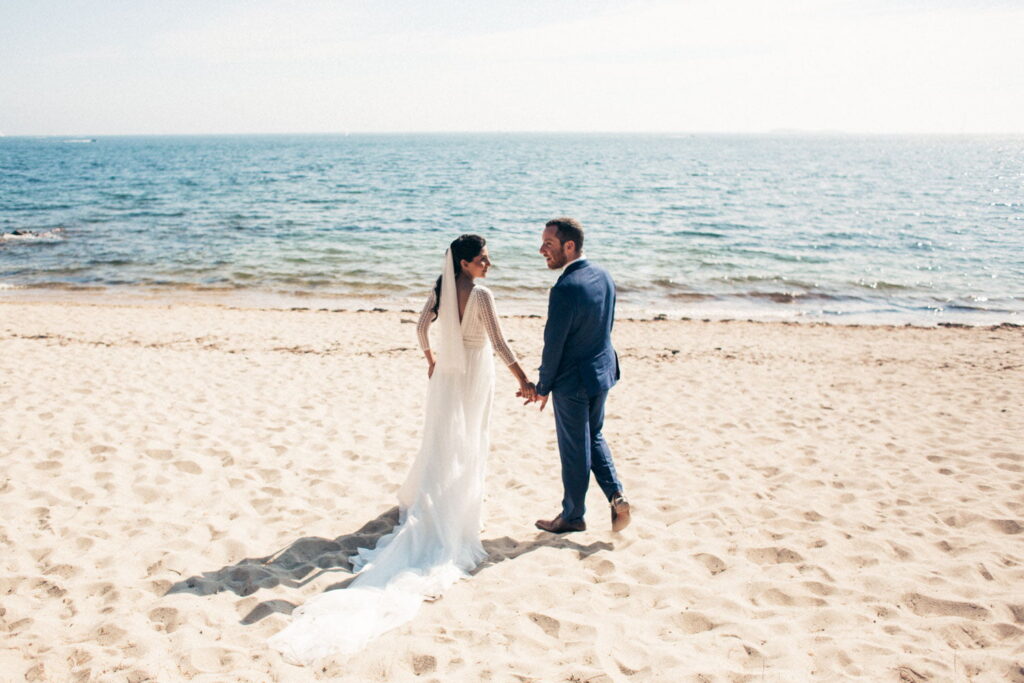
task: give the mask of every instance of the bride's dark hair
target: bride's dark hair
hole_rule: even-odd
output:
[[[486,244],[486,240],[481,236],[473,234],[463,234],[451,242],[450,251],[456,277],[461,273],[461,260],[471,261],[479,255]],[[433,309],[434,319],[437,319],[441,295],[442,277],[439,276],[434,287],[435,301]]]

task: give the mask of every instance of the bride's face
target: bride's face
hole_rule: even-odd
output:
[[[471,261],[461,260],[462,270],[474,279],[486,277],[487,271],[491,265],[487,248],[485,246],[478,255]]]

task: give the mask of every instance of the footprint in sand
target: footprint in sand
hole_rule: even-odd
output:
[[[748,559],[758,564],[770,564],[795,563],[803,561],[803,557],[794,551],[786,548],[774,547],[767,547],[765,548],[755,548],[747,550],[745,554]]]
[[[711,575],[716,575],[726,570],[727,566],[725,562],[716,556],[705,553],[693,554],[693,558],[699,562],[709,571]]]
[[[279,470],[264,468],[260,468],[255,471],[267,484],[274,484],[279,482],[281,478],[281,474]]]
[[[242,663],[242,658],[228,649],[216,647],[201,647],[193,649],[183,656],[179,662],[179,670],[189,678],[202,673],[226,673],[233,670]]]
[[[50,576],[56,576],[64,579],[68,579],[73,577],[80,573],[80,569],[72,565],[66,564],[58,564],[45,568],[43,571],[44,574]]]
[[[999,531],[1005,534],[1012,535],[1018,534],[1024,531],[1024,527],[1019,521],[1007,519],[999,520],[987,520],[990,525]]]
[[[93,630],[91,637],[92,641],[104,646],[109,646],[117,644],[126,635],[126,631],[112,624],[104,624]]]
[[[801,584],[810,592],[819,596],[828,596],[834,594],[836,590],[834,586],[815,581],[806,581]]]
[[[433,655],[412,655],[412,665],[413,671],[416,676],[421,676],[425,674],[433,673],[437,667],[437,660]]]
[[[540,613],[528,613],[528,618],[548,635],[553,638],[558,638],[561,624],[558,620]]]
[[[716,624],[706,616],[698,612],[683,612],[675,615],[671,619],[672,623],[682,631],[687,634],[691,635],[712,630],[716,627]]]
[[[626,572],[641,584],[648,585],[658,585],[662,583],[662,579],[659,574],[646,565],[641,565],[630,569]]]
[[[954,515],[948,516],[942,520],[946,525],[955,528],[962,528],[979,521],[983,519],[980,515],[969,513],[959,512]]]
[[[167,633],[172,633],[177,630],[182,622],[179,611],[177,609],[166,607],[160,607],[150,611],[148,615],[149,619],[153,624],[156,630],[162,630]]]
[[[83,502],[87,502],[95,496],[79,486],[72,486],[69,491],[72,498],[77,501]]]
[[[956,649],[980,649],[994,646],[994,640],[1002,640],[999,625],[990,629],[977,624],[967,623],[948,624],[940,628],[939,632],[950,647]],[[1019,630],[1007,624],[1002,624],[1014,631],[1019,632]]]
[[[12,635],[16,635],[33,625],[34,621],[31,617],[26,617],[24,618],[7,623],[0,623],[0,630],[5,630]]]
[[[816,597],[792,595],[776,588],[771,588],[762,592],[751,598],[751,600],[755,605],[765,604],[789,607],[821,607],[827,604],[825,600]]]
[[[30,585],[31,589],[41,594],[46,598],[59,598],[65,595],[67,591],[58,585],[46,579],[35,579]]]
[[[987,609],[973,603],[946,600],[934,598],[917,593],[910,593],[902,597],[913,613],[919,616],[941,616],[945,617],[952,616],[974,620],[987,620],[990,615]]]
[[[611,596],[617,599],[622,599],[630,597],[631,593],[630,585],[622,582],[609,582],[602,585],[611,593]]]
[[[141,485],[137,485],[131,490],[141,499],[144,504],[149,504],[158,499],[161,495],[161,491],[152,487]]]
[[[591,568],[597,577],[604,577],[615,571],[616,567],[614,563],[606,559],[601,559]]]

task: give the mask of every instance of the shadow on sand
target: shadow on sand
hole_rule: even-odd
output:
[[[203,596],[229,591],[239,596],[248,596],[259,590],[279,586],[300,587],[328,573],[340,573],[349,575],[340,581],[327,587],[324,592],[344,588],[354,579],[350,558],[359,548],[374,547],[379,539],[393,530],[398,521],[398,507],[393,507],[365,524],[357,531],[331,539],[304,536],[269,556],[244,559],[234,564],[177,582],[168,589],[167,594],[186,593]],[[542,532],[529,541],[518,541],[508,536],[481,542],[489,556],[470,574],[474,576],[490,567],[544,547],[574,550],[580,559],[615,547],[609,542],[595,542],[585,546],[566,537]],[[286,600],[268,600],[258,604],[241,620],[242,624],[253,624],[274,613],[290,614],[297,605]]]

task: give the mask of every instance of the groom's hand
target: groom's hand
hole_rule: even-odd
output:
[[[540,403],[539,411],[543,411],[548,401],[549,394],[542,396],[537,396],[534,400]]]

